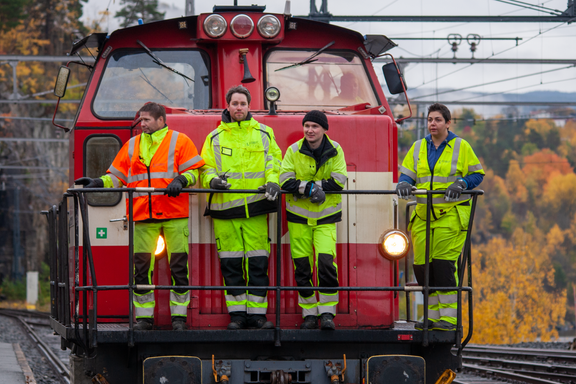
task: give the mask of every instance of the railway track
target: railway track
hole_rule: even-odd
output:
[[[576,351],[546,349],[501,347],[491,346],[469,345],[463,350],[463,370],[467,378],[462,380],[456,379],[454,384],[469,384],[474,383],[474,377],[511,381],[520,383],[539,384],[552,384],[557,383],[576,384]]]
[[[55,351],[59,350],[60,340],[59,336],[54,336],[50,328],[49,317],[49,313],[33,312],[22,310],[4,309],[0,309],[0,315],[11,317],[17,320],[26,331],[28,335],[41,353],[46,359],[63,384],[70,384],[70,379],[69,362],[66,353],[57,354]],[[39,331],[43,326],[43,332]],[[36,330],[38,327],[38,333]]]

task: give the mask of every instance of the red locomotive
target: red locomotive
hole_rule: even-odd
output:
[[[99,51],[90,69],[91,74],[74,123],[70,130],[70,185],[80,176],[96,177],[104,174],[122,145],[141,131],[134,118],[136,111],[149,100],[166,106],[168,127],[188,135],[200,149],[205,138],[219,123],[227,88],[243,83],[252,93],[251,112],[258,121],[273,128],[281,151],[302,137],[302,116],[311,109],[324,110],[330,119],[330,136],[346,150],[348,181],[343,194],[343,221],[338,224],[337,260],[341,288],[334,332],[299,330],[301,319],[291,260],[284,211],[269,215],[271,250],[268,318],[276,325],[274,330],[225,330],[228,321],[211,221],[203,215],[207,200],[201,189],[190,189],[190,231],[189,256],[191,295],[186,332],[171,332],[168,299],[170,274],[160,248],[154,277],[156,330],[135,332],[131,324],[132,229],[124,201],[129,192],[84,193],[71,188],[60,205],[50,210],[52,248],[52,327],[62,338],[62,346],[72,349],[72,383],[87,383],[98,374],[111,384],[122,383],[349,383],[434,383],[447,368],[455,370],[461,365],[461,358],[449,352],[454,345],[461,348],[462,326],[457,332],[415,331],[410,322],[399,321],[399,292],[421,289],[403,284],[398,275],[398,259],[407,254],[408,246],[388,259],[381,256],[379,248],[399,220],[392,187],[397,180],[397,125],[370,60],[396,45],[384,36],[364,36],[345,28],[282,14],[268,14],[259,6],[215,7],[213,13],[156,22],[117,30],[110,35],[95,33],[73,45],[71,55],[87,47]],[[383,69],[392,94],[404,91],[400,73],[393,62]],[[57,96],[64,96],[70,62],[61,69],[56,86]]]

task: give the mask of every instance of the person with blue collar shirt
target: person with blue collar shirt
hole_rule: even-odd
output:
[[[469,143],[449,130],[451,121],[451,113],[445,105],[435,103],[428,108],[428,129],[430,134],[414,143],[407,154],[400,168],[401,174],[396,190],[398,197],[406,200],[413,194],[413,190],[446,190],[444,196],[434,195],[432,199],[430,234],[429,285],[433,287],[458,287],[457,261],[464,245],[471,211],[470,196],[461,192],[477,187],[482,181],[485,173],[480,162]],[[410,220],[409,229],[411,233],[414,252],[414,274],[419,285],[423,286],[425,274],[427,195],[416,195],[417,204]],[[457,291],[430,291],[428,306],[429,329],[451,331],[456,330],[457,309]],[[417,323],[414,328],[423,329],[423,323]]]

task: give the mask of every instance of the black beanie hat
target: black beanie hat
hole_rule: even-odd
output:
[[[313,122],[318,124],[328,131],[329,127],[328,121],[326,115],[322,112],[318,110],[312,110],[305,115],[302,122],[303,126],[306,121],[308,121]]]

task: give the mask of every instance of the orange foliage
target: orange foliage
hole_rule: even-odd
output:
[[[474,320],[475,328],[472,341],[491,344],[505,344],[532,341],[539,337],[543,342],[559,337],[555,326],[563,323],[566,310],[566,289],[559,292],[547,292],[544,288],[544,284],[553,285],[554,270],[548,253],[534,241],[533,237],[520,229],[516,229],[510,241],[496,237],[485,244],[477,247],[478,251],[473,255],[474,297]],[[552,242],[557,241],[561,231],[555,230],[548,240]],[[467,312],[463,311],[464,325],[468,321]]]

